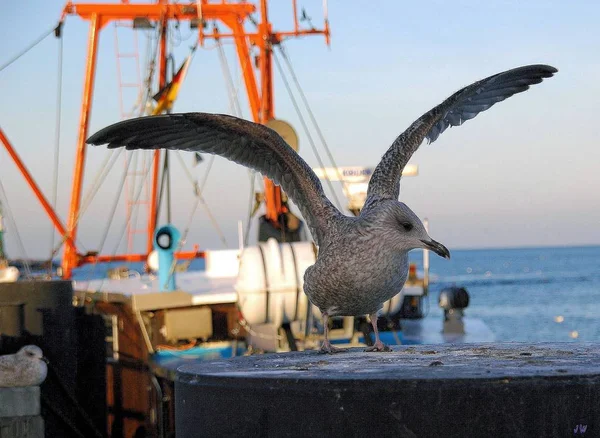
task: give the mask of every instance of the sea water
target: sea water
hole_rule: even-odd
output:
[[[442,311],[437,304],[439,290],[449,286],[461,286],[466,288],[470,295],[470,303],[465,312],[466,316],[480,318],[493,331],[497,341],[549,342],[564,341],[600,341],[600,246],[581,247],[501,249],[485,250],[451,250],[451,259],[447,260],[431,255],[431,272],[436,278],[430,289],[428,317],[442,318]]]
[[[437,303],[439,291],[447,286],[461,286],[466,288],[470,295],[470,305],[465,311],[466,316],[481,319],[493,332],[497,341],[541,342],[572,341],[600,341],[600,246],[580,247],[501,249],[471,250],[451,250],[451,260],[446,260],[431,254],[431,273],[433,278],[426,304],[427,318],[442,319],[442,312]],[[107,269],[117,265],[98,265],[77,269],[74,279],[105,278]],[[422,251],[411,251],[411,258],[421,269]],[[194,260],[189,269],[204,269],[204,260]],[[142,264],[133,264],[130,269],[141,271]]]

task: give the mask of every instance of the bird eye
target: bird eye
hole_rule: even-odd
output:
[[[411,231],[413,229],[413,225],[410,223],[406,222],[401,224],[405,231]]]

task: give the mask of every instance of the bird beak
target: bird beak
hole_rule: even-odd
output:
[[[424,248],[430,250],[434,252],[440,256],[447,259],[450,259],[450,252],[445,246],[438,242],[432,239],[433,240],[426,241],[428,240],[421,240],[424,246]]]
[[[49,360],[45,357],[42,356],[40,359],[47,364],[49,364]]]

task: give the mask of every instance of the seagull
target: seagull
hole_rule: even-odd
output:
[[[383,304],[402,289],[408,274],[408,251],[419,248],[432,251],[445,258],[451,257],[448,248],[430,237],[418,216],[405,204],[398,200],[402,170],[425,138],[432,143],[449,127],[461,125],[497,103],[553,76],[558,70],[548,65],[528,65],[501,72],[463,88],[419,118],[393,142],[372,174],[364,207],[358,217],[345,216],[326,197],[319,179],[305,161],[275,132],[265,126],[230,116],[204,113],[186,113],[151,116],[127,120],[108,126],[90,137],[86,142],[95,145],[108,144],[108,148],[147,149],[164,148],[216,154],[262,173],[280,185],[301,211],[318,249],[317,261],[304,272],[304,290],[310,301],[319,308],[323,316],[324,337],[320,352],[333,353],[343,350],[331,344],[328,335],[328,319],[332,317],[370,315],[376,343],[365,351],[389,351],[388,347],[381,342],[377,326],[377,315]]]
[[[0,387],[13,387],[36,386],[40,385],[45,379],[47,375],[47,359],[43,356],[42,351],[37,345],[28,345],[21,348],[17,353],[13,354],[0,356]]]

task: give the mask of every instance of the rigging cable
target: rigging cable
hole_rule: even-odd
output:
[[[173,27],[176,31],[172,31],[169,35],[169,39],[172,47],[179,47],[182,42],[186,41],[192,37],[196,33],[190,29],[189,34],[182,36],[181,28],[179,19],[177,17],[173,17],[178,21]]]
[[[147,67],[147,75],[144,83],[145,87],[142,98],[135,104],[139,103],[140,107],[138,116],[143,116],[148,107],[148,102],[152,100],[153,93],[152,92],[152,82],[156,65],[156,60],[158,52],[158,48],[159,30],[156,28],[154,37],[150,31],[147,32],[147,37],[145,59],[144,63]]]
[[[56,110],[55,141],[53,182],[52,201],[52,207],[56,212],[58,189],[58,175],[59,165],[60,147],[61,125],[62,103],[63,52],[63,40],[62,36],[59,36],[58,66],[57,81]],[[52,259],[54,256],[54,247],[56,231],[54,225],[51,223],[50,250],[49,265],[48,269],[50,275],[52,272]]]
[[[306,122],[303,117],[297,102],[293,94],[290,86],[279,61],[278,56],[276,56],[276,52],[273,52],[275,63],[279,71],[285,86],[302,125],[304,129],[312,149],[320,166],[325,169],[325,167],[307,126]],[[336,205],[341,211],[341,204],[338,198],[331,181],[325,173],[326,181],[334,199]]]
[[[200,185],[193,183],[195,188],[196,200],[181,238],[178,245],[177,251],[180,251],[186,242],[187,237],[191,224],[199,203],[202,203],[205,207],[209,216],[221,238],[222,242],[228,247],[225,237],[218,226],[218,224],[210,212],[203,198],[202,193],[205,187],[215,156],[211,154],[211,158],[208,164],[206,172]],[[175,271],[177,261],[175,257],[173,259],[167,279],[167,282],[169,282]],[[177,151],[180,162],[184,168],[187,174],[188,173],[182,158],[178,151]]]
[[[172,209],[171,194],[171,180],[170,157],[170,151],[165,148],[159,195],[158,204],[155,214],[155,222],[158,222],[163,198],[166,189],[166,199],[167,221],[168,223],[172,223],[171,216]],[[170,54],[168,58],[171,68],[170,80],[166,81],[164,86],[167,87],[169,83],[172,83],[177,73],[175,59],[172,54],[173,52],[173,43],[170,39]],[[187,68],[195,56],[197,45],[191,47],[189,56],[190,62]],[[166,106],[165,113],[170,114],[171,112],[171,108],[174,102],[171,102],[171,104]],[[187,62],[187,58],[184,64]]]
[[[93,199],[99,190],[104,181],[114,166],[117,159],[123,151],[125,149],[120,149],[117,151],[111,149],[111,153],[106,155],[101,167],[96,174],[94,180],[81,204],[80,212],[77,219],[77,223],[89,207]]]
[[[160,37],[165,36],[169,43],[169,48],[165,45],[165,54],[161,48],[161,55],[159,71],[159,78],[157,90],[160,92],[164,90],[166,91],[165,87],[167,87],[169,82],[167,78],[169,64],[169,60],[172,65],[172,69],[174,72],[174,60],[171,55],[173,46],[171,38],[172,34],[169,30],[169,22],[163,21],[159,27],[160,31]],[[160,182],[156,181],[151,182],[154,185],[159,185],[155,212],[152,211],[154,223],[159,224],[161,208],[163,203],[163,198],[166,178],[168,177],[168,156],[169,152],[166,148],[164,152],[157,150],[156,160],[158,160],[158,165],[160,165],[161,155],[164,157],[163,161],[163,165]],[[163,65],[162,58],[164,58],[164,70],[165,74],[162,78]],[[167,205],[167,215],[169,215],[169,205]],[[161,84],[161,79],[165,81]],[[168,113],[168,111],[163,112]]]
[[[100,243],[99,248],[99,252],[101,252],[104,246],[108,236],[109,231],[113,221],[117,207],[118,207],[120,198],[124,191],[122,190],[117,190],[117,195],[114,202],[110,212],[109,219],[104,230]],[[118,186],[116,187],[124,187],[125,182],[128,174],[129,166],[132,160],[126,158],[126,165],[124,168],[122,176]],[[95,272],[97,265],[97,261],[96,261],[89,276],[92,277]],[[130,158],[131,158],[132,153],[130,153]]]
[[[120,154],[122,153],[123,149],[119,149],[115,154],[115,150],[111,150],[109,154],[105,154],[105,158],[101,166],[97,172],[93,182],[83,199],[79,213],[74,222],[75,226],[78,226],[80,220],[98,191],[105,178],[106,178]],[[68,233],[67,235],[63,236],[60,242],[55,246],[51,257],[54,257],[60,250],[60,249],[69,237]],[[87,251],[84,245],[78,239],[77,242],[86,251]],[[112,156],[112,160],[109,162]]]
[[[221,41],[218,38],[216,41],[216,46],[218,50],[221,66],[226,82],[229,98],[230,111],[237,117],[242,117],[242,112],[241,107],[239,102],[238,93],[234,85],[229,66]]]
[[[111,209],[111,213],[109,216],[109,220],[103,233],[103,237],[99,246],[101,252],[108,236],[109,229],[114,218],[117,207],[118,207],[120,198],[124,190],[118,190],[116,198]],[[130,153],[130,158],[127,162],[126,166],[124,167],[123,174],[119,183],[117,187],[123,187],[126,179],[131,161],[131,157],[132,153]]]
[[[215,45],[218,50],[222,71],[225,78],[229,99],[230,112],[237,117],[242,117],[243,114],[239,100],[239,82],[237,87],[235,86],[229,65],[225,53],[222,42],[218,38],[215,43]],[[250,191],[247,223],[243,242],[245,247],[247,246],[250,232],[254,200],[255,182],[256,173],[253,169],[249,169]]]
[[[157,204],[156,210],[154,213],[155,223],[158,223],[160,217],[160,213],[166,188],[167,192],[166,211],[167,209],[167,223],[171,223],[170,203],[169,184],[169,152],[166,148],[163,155],[163,165],[161,175],[160,185]]]
[[[119,246],[120,246],[127,227],[131,220],[132,211],[129,210],[124,224],[122,229],[120,233],[120,236],[116,244],[112,253],[112,256],[115,256],[118,251]],[[137,203],[141,194],[142,190],[150,172],[151,167],[148,167],[145,172],[143,176],[142,181],[137,189],[137,193],[133,202]],[[107,277],[103,277],[98,286],[96,290],[99,293]]]
[[[131,209],[128,213],[123,229],[121,231],[119,239],[113,251],[112,255],[115,256],[121,243],[127,227],[131,219],[132,214]],[[140,197],[142,190],[150,172],[151,168],[150,165],[146,170],[145,174],[143,176],[142,181],[137,189],[137,192],[133,203],[137,203]]]
[[[303,102],[315,129],[332,164],[337,174],[337,176],[344,188],[344,192],[348,193],[348,189],[346,181],[342,177],[334,159],[330,149],[319,126],[309,103],[292,66],[290,59],[285,48],[280,43],[279,49],[286,64]]]
[[[139,104],[139,111],[138,116],[143,116],[148,106],[148,103],[151,98],[152,92],[151,93],[152,82],[155,66],[155,59],[157,55],[158,43],[157,38],[153,37],[151,32],[146,32],[146,50],[144,64],[146,66],[147,74],[144,81],[144,86],[141,91],[139,102],[133,105]]]
[[[60,32],[59,28],[62,26],[62,22],[60,22],[54,26],[35,40],[35,41],[22,51],[16,55],[0,67],[0,72],[2,71],[16,61],[22,56],[32,49],[36,46],[52,33],[56,33]]]
[[[138,117],[143,116],[149,107],[149,103],[152,99],[152,81],[154,74],[158,49],[159,30],[157,28],[154,32],[150,31],[146,31],[146,48],[144,62],[147,72],[142,89],[132,111],[133,112],[138,105]],[[130,155],[130,159],[134,161],[132,168],[134,175],[143,174],[147,166],[151,165],[153,151],[132,151],[134,155]],[[139,204],[135,203],[131,210],[133,210],[131,214],[133,218],[129,223],[130,229],[136,229],[140,212]],[[133,180],[130,186],[129,195],[128,199],[133,199],[136,191],[137,178],[132,178]],[[132,252],[135,242],[131,238],[128,243],[128,252]],[[142,156],[141,162],[137,157]],[[141,168],[138,172],[139,166]],[[146,183],[142,182],[142,185]]]
[[[126,207],[128,211],[131,207],[128,201],[133,198],[134,193],[135,177],[137,174],[138,161],[140,154],[133,150],[128,160],[132,161],[131,169],[133,178],[132,182],[128,181],[127,180],[124,189],[127,190]],[[137,226],[137,222],[139,215],[139,210],[140,209],[136,208],[132,215],[132,224],[130,224],[130,230],[135,230]],[[129,238],[127,245],[127,252],[132,253],[134,245],[133,238]],[[127,235],[130,236],[131,234]]]
[[[221,41],[217,38],[216,44],[219,54],[222,70],[225,77],[229,97],[230,111],[236,116],[241,118],[243,114],[241,108],[239,101],[239,94],[238,92],[241,81],[241,75],[237,88],[234,84],[233,79]],[[248,171],[250,182],[250,191],[247,223],[243,241],[244,246],[247,246],[250,232],[254,200],[255,184],[255,179],[256,173],[253,169],[249,169]]]
[[[195,196],[203,206],[211,222],[220,238],[225,248],[229,247],[226,238],[219,225],[212,213],[202,194],[208,177],[208,173],[210,172],[215,156],[211,154],[211,155],[202,184],[199,186],[197,182],[193,180],[193,178],[186,166],[182,157],[180,151],[176,151],[176,155],[186,175],[190,181],[194,189]],[[188,229],[190,227],[192,217],[187,226]],[[195,204],[194,211],[197,206],[197,204]]]

